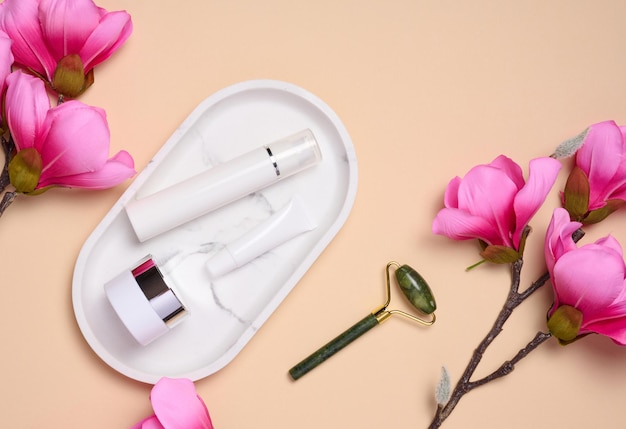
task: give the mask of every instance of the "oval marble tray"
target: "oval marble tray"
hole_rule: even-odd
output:
[[[190,378],[195,381],[221,369],[237,355],[302,277],[343,225],[352,207],[357,187],[357,163],[350,137],[336,114],[319,98],[292,84],[269,80],[256,80],[236,84],[211,95],[196,108],[173,134],[115,204],[85,242],[78,256],[73,276],[72,297],[76,320],[86,341],[99,357],[115,370],[131,378],[153,384],[162,376]],[[318,141],[324,159],[318,165],[143,243],[137,241],[123,208],[130,199],[146,195],[189,177],[204,169],[306,128],[311,129]],[[128,270],[147,254],[152,254],[162,270],[173,280],[172,286],[191,314],[170,332],[145,347],[137,344],[117,317],[105,296],[103,285],[123,270]],[[287,242],[239,269],[211,282],[205,269],[205,263],[215,251],[253,227],[289,201],[296,193],[301,197],[319,227]]]

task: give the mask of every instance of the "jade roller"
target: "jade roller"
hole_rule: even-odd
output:
[[[431,289],[421,275],[408,265],[402,265],[392,261],[386,265],[386,300],[384,304],[376,309],[361,320],[289,370],[289,374],[295,381],[316,367],[368,331],[394,315],[399,315],[425,326],[430,326],[436,321],[435,315],[436,305]],[[412,305],[423,314],[430,315],[430,319],[424,319],[397,309],[387,310],[391,300],[390,271],[392,267],[396,267],[395,276],[398,284],[403,294]]]

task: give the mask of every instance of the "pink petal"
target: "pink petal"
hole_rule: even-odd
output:
[[[85,43],[79,54],[87,71],[109,58],[131,35],[133,26],[130,15],[126,11],[109,12],[105,15],[100,23],[94,30]]]
[[[587,320],[583,319],[583,324],[581,327],[581,334],[592,332],[610,337],[615,343],[622,345],[626,345],[626,302],[622,302],[617,305],[613,305],[605,310],[601,314],[597,315],[595,320]]]
[[[553,268],[555,263],[561,256],[567,252],[578,249],[572,238],[572,233],[583,225],[579,222],[574,222],[570,221],[570,216],[566,209],[562,208],[556,208],[554,212],[547,230],[545,240],[544,249],[546,264],[551,277],[554,278],[553,273]]]
[[[463,179],[457,176],[451,180],[446,188],[444,195],[444,203],[445,207],[450,208],[458,208],[458,193],[459,187]]]
[[[617,240],[612,236],[610,235],[599,239],[595,241],[595,244],[608,248],[612,249],[614,251],[622,257],[623,257],[623,250],[618,240]]]
[[[73,175],[47,178],[48,177],[41,178],[37,188],[43,188],[49,186],[71,187],[96,190],[101,189],[107,189],[117,185],[130,178],[136,173],[133,160],[128,152],[121,151],[105,163],[103,167],[96,171]]]
[[[133,429],[165,429],[158,420],[156,416],[154,415],[142,420],[130,428]]]
[[[611,305],[620,294],[624,284],[624,263],[621,255],[609,248],[595,244],[590,244],[573,251],[565,253],[557,261],[554,267],[554,276],[553,281],[560,303],[570,305],[581,311],[584,319],[594,319],[601,315],[602,311]]]
[[[624,150],[624,143],[621,130],[612,120],[592,125],[589,129],[583,145],[576,154],[576,164],[588,175],[590,186],[590,209],[600,208],[607,197],[607,191],[625,182],[623,177],[616,176],[623,162]],[[614,182],[618,180],[618,185]]]
[[[151,396],[152,405],[156,415],[163,426],[168,429],[214,429],[206,407],[195,391],[195,387],[192,381],[187,379],[172,379],[164,377],[159,380],[152,389]]]
[[[496,167],[503,171],[507,177],[514,182],[517,188],[520,189],[524,186],[525,183],[523,175],[522,170],[519,165],[509,158],[503,155],[500,155],[492,161],[489,165]]]
[[[490,224],[500,238],[500,243],[491,244],[501,244],[512,247],[512,243],[510,239],[510,234],[513,229],[514,221],[513,200],[518,190],[514,181],[502,170],[492,166],[480,165],[471,169],[459,185],[458,200],[459,208],[483,219]]]
[[[529,167],[529,176],[527,181],[523,188],[516,194],[514,201],[514,209],[516,218],[515,223],[516,226],[513,237],[513,245],[516,249],[519,247],[521,235],[525,227],[544,202],[547,195],[553,186],[561,167],[561,163],[555,159],[546,157],[531,160]]]
[[[20,71],[16,71],[7,77],[7,90],[5,104],[8,125],[10,129],[17,149],[20,150],[29,147],[34,147],[36,143],[43,131],[43,124],[46,113],[50,107],[50,102],[45,89],[44,83],[39,79],[24,73]]]
[[[38,6],[39,0],[5,0],[0,6],[0,28],[6,32],[13,41],[12,49],[16,62],[41,74],[51,80],[57,63],[49,52],[44,40],[38,18]]]
[[[108,157],[110,135],[105,113],[102,109],[86,105],[77,100],[70,100],[48,111],[44,125],[45,134],[38,149],[41,154],[44,167],[42,172],[41,181],[43,182],[51,178],[97,171],[103,167]]]
[[[0,94],[4,94],[4,90],[6,89],[6,79],[11,72],[11,67],[13,63],[14,59],[11,49],[12,42],[6,33],[0,30]]]
[[[90,0],[40,0],[39,11],[39,18],[43,35],[52,54],[58,60],[69,54],[78,54],[89,36],[99,23],[100,19],[98,7]]]
[[[616,177],[623,177],[625,182],[613,189],[607,194],[606,199],[615,199],[619,200],[626,201],[626,156],[623,165],[623,172],[616,173]],[[596,208],[600,208],[604,205],[595,204],[592,208],[590,202],[590,209],[592,210]]]
[[[624,151],[620,160],[619,166],[614,175],[609,187],[602,191],[605,194],[604,199],[620,199],[626,201],[626,127],[622,126],[619,127]],[[593,209],[602,207],[604,201],[590,201],[590,209]]]
[[[460,209],[448,208],[444,208],[438,213],[433,222],[432,229],[433,233],[445,236],[456,240],[481,239],[490,244],[503,245],[502,239],[497,232],[489,222],[479,216],[475,216]]]

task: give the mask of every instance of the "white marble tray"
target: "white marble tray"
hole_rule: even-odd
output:
[[[85,339],[98,356],[114,369],[131,378],[148,383],[155,383],[161,376],[184,377],[197,380],[218,371],[234,358],[274,311],[305,273],[343,225],[352,207],[357,187],[357,163],[350,137],[336,114],[321,100],[303,89],[287,83],[268,80],[241,82],[216,93],[200,104],[174,133],[116,203],[86,241],[78,256],[74,272],[72,296],[75,316]],[[148,194],[193,175],[201,170],[306,128],[312,129],[321,148],[323,159],[320,164],[173,230],[142,243],[136,239],[123,208],[129,199]],[[162,270],[172,277],[174,289],[191,314],[170,332],[145,347],[137,344],[117,317],[104,294],[103,285],[118,273],[131,267],[148,253],[154,255]],[[268,217],[270,212],[283,206],[296,194],[300,195],[318,224],[316,229],[297,237],[241,268],[211,282],[205,269],[205,263],[216,250]]]

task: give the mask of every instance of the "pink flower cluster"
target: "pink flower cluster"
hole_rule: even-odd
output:
[[[563,193],[563,205],[569,211],[572,218],[586,224],[599,222],[626,203],[626,127],[620,127],[613,121],[606,121],[592,125],[587,131],[583,145],[576,153],[576,161]]]
[[[575,162],[562,194],[563,208],[555,209],[545,240],[545,257],[554,292],[554,303],[549,313],[551,332],[564,343],[590,333],[597,333],[608,337],[622,345],[626,345],[626,268],[621,247],[615,238],[609,236],[578,248],[571,235],[585,224],[599,222],[626,203],[626,129],[611,121],[590,125],[575,156]],[[432,225],[433,232],[456,240],[479,239],[484,246],[500,246],[515,250],[519,258],[523,257],[520,247],[520,236],[547,196],[556,179],[561,163],[553,158],[542,158],[531,161],[528,180],[524,183],[519,166],[505,156],[499,156],[491,164],[475,166],[463,179],[456,177],[447,187],[444,200],[445,207],[437,215]],[[560,331],[567,332],[567,338],[559,338]]]
[[[49,100],[48,90],[56,90],[52,84],[56,74],[70,80],[75,77],[66,62],[59,68],[65,58],[75,55],[78,59],[80,79],[84,80],[84,74],[93,71],[93,67],[110,57],[128,38],[132,30],[130,16],[125,12],[107,12],[94,4],[93,0],[5,0],[0,6],[0,95],[4,95],[5,126],[9,131],[15,146],[15,155],[9,167],[11,182],[18,192],[27,193],[40,192],[52,186],[100,189],[114,186],[135,175],[133,158],[124,150],[109,158],[110,136],[105,111],[73,99],[52,107]]]
[[[552,281],[554,293],[554,303],[549,313],[549,318],[560,308],[564,306],[572,307],[582,316],[572,339],[590,333],[596,333],[604,335],[621,345],[626,345],[626,266],[624,262],[622,248],[616,239],[610,236],[602,238],[593,243],[578,247],[572,238],[572,234],[583,224],[571,221],[568,212],[562,208],[557,208],[554,213],[546,235],[545,246],[545,258]]]
[[[499,245],[519,250],[523,230],[544,201],[555,181],[561,166],[559,161],[551,158],[540,158],[530,161],[529,181],[525,182],[520,166],[509,158],[501,155],[488,164],[473,167],[463,179],[456,177],[450,181],[445,192],[444,200],[445,208],[440,211],[433,223],[433,232],[458,240],[479,239],[490,245]]]
[[[13,41],[13,52],[17,64],[43,77],[51,83],[59,63],[66,55],[77,54],[80,58],[86,73],[108,58],[127,40],[132,31],[132,23],[130,15],[124,11],[109,12],[95,5],[92,0],[5,0],[0,6],[0,27]]]

